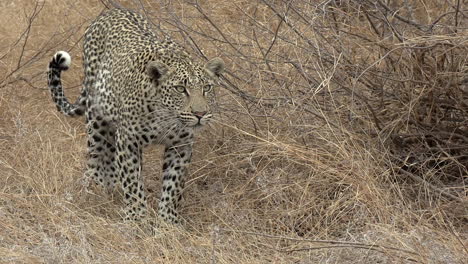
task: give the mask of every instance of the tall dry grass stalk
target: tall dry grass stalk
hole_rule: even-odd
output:
[[[4,1],[0,3],[0,216],[0,263],[419,263],[468,263],[467,175],[468,151],[467,9],[463,1],[340,1],[241,1],[112,1],[108,0],[58,1]],[[110,196],[94,188],[87,188],[83,176],[85,160],[85,137],[83,120],[61,117],[51,102],[44,74],[48,60],[56,50],[69,50],[74,60],[71,70],[63,76],[69,97],[78,95],[82,78],[81,39],[85,27],[102,10],[116,5],[137,10],[149,17],[160,35],[169,35],[185,46],[197,60],[220,55],[226,62],[227,68],[218,97],[216,119],[213,125],[197,138],[194,159],[185,192],[182,214],[189,222],[185,229],[161,228],[155,236],[136,225],[122,223],[119,213],[122,204],[119,195]],[[156,209],[160,184],[160,149],[146,149],[144,172],[151,207]]]

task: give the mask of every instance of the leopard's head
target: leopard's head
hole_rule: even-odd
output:
[[[167,108],[176,112],[179,120],[183,125],[190,127],[197,127],[205,125],[209,122],[212,117],[211,105],[214,103],[215,91],[214,87],[218,84],[219,77],[224,68],[224,63],[222,59],[218,58],[213,58],[204,65],[193,62],[191,58],[186,56],[172,58],[163,62],[159,60],[149,62],[147,66],[147,72],[160,93],[162,104]]]

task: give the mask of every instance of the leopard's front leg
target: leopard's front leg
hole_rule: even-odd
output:
[[[191,160],[192,152],[192,135],[191,131],[183,131],[174,141],[172,146],[166,146],[164,155],[163,174],[162,193],[158,208],[158,215],[167,222],[177,224],[181,223],[177,210],[181,197],[185,182],[185,178],[187,173],[187,168]],[[181,142],[188,142],[186,143],[179,143]]]
[[[116,140],[117,156],[116,163],[122,186],[124,195],[125,209],[124,208],[125,220],[142,220],[147,214],[147,198],[145,194],[143,182],[141,175],[142,151],[142,147],[138,140],[129,133],[120,128],[116,134]]]

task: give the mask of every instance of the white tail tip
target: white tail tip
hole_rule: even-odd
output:
[[[57,51],[54,56],[54,60],[57,62],[60,67],[61,68],[65,70],[69,68],[71,64],[71,57],[69,53],[65,51]]]

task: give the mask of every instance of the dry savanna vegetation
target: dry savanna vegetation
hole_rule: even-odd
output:
[[[462,0],[309,1],[305,0],[188,0],[184,1],[116,0],[1,0],[0,5],[0,263],[461,263],[468,263],[468,4]],[[88,188],[83,174],[86,160],[86,140],[84,120],[68,118],[58,113],[50,98],[44,73],[49,59],[58,50],[67,50],[73,57],[72,68],[63,74],[65,90],[72,101],[78,96],[83,76],[81,58],[83,31],[97,14],[113,5],[137,10],[149,18],[158,34],[170,36],[182,45],[200,62],[218,55],[227,63],[218,91],[215,122],[197,137],[194,156],[185,190],[181,214],[189,222],[182,228],[167,226],[152,234],[139,224],[124,223],[121,219],[122,198],[117,194],[112,196],[92,186]],[[151,208],[156,208],[160,191],[161,149],[155,146],[145,150],[143,173]]]

